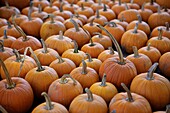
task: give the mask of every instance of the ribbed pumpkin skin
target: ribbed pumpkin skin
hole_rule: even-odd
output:
[[[156,73],[153,73],[153,75],[154,79],[152,80],[148,80],[146,79],[147,73],[143,73],[139,75],[134,78],[131,84],[130,89],[133,92],[141,95],[145,97],[149,102],[150,103],[153,110],[159,110],[163,109],[166,105],[170,103],[170,82],[164,77]],[[158,103],[160,104],[157,104]]]
[[[132,62],[127,59],[126,58],[125,63],[124,65],[118,64],[119,60],[119,58],[117,57],[112,57],[114,58],[109,58],[103,62],[99,70],[99,74],[101,79],[103,75],[105,72],[107,76],[106,80],[109,82],[113,83],[119,91],[121,88],[122,90],[121,83],[127,84],[125,85],[130,86],[130,84],[133,78],[137,75],[137,71],[135,66]]]
[[[170,8],[170,1],[166,0],[156,0],[156,1],[159,5],[164,6],[168,8]]]
[[[12,81],[16,84],[15,88],[11,89],[7,89],[6,87],[7,83],[6,79],[5,79],[1,81],[0,82],[0,105],[2,105],[8,112],[9,113],[25,113],[31,108],[33,101],[34,97],[33,92],[31,87],[27,81],[21,78],[17,77],[11,77]]]
[[[118,52],[117,54],[116,50],[114,54],[110,54],[110,50],[107,50],[103,51],[103,52],[99,54],[98,59],[102,61],[103,62],[107,59],[111,57],[118,57]]]
[[[12,56],[13,55],[15,54],[11,51],[14,51],[10,48],[6,47],[4,47],[4,52],[0,52],[0,57],[3,61]]]

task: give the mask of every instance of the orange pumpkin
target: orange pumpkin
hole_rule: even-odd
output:
[[[93,3],[94,5],[94,1],[92,0],[79,0],[77,3],[78,6],[81,6],[82,3],[84,6],[90,7]]]
[[[0,29],[3,25],[4,27],[7,23],[7,20],[3,18],[0,18]]]
[[[73,2],[69,4],[65,4],[63,7],[63,10],[67,10],[71,12],[73,15],[75,12],[79,7],[79,6],[73,3],[75,0],[73,0]]]
[[[151,107],[149,103],[144,97],[140,95],[135,93],[131,93],[129,89],[128,89],[124,83],[121,83],[122,86],[126,92],[122,92],[115,95],[112,99],[109,105],[109,109],[110,111],[115,110],[116,112],[117,113],[130,113],[128,112],[135,113],[152,113],[152,111]]]
[[[46,6],[49,6],[49,1],[47,0],[33,0],[34,6],[37,7],[38,7],[39,3],[42,7],[43,10]]]
[[[170,8],[170,1],[164,0],[156,0],[156,1],[160,6],[164,6],[165,7]]]
[[[83,89],[80,83],[69,75],[70,74],[66,74],[64,75],[59,79],[55,80],[50,86],[48,92],[48,94],[51,100],[55,102],[57,102],[65,106],[65,107],[69,107],[70,104],[75,97],[83,93]]]
[[[49,6],[44,7],[43,11],[49,14],[54,12],[55,11],[59,10],[59,8],[57,6],[53,5],[53,0],[50,0],[50,2]]]
[[[133,92],[143,96],[148,100],[153,110],[160,110],[164,108],[168,103],[169,105],[170,99],[170,81],[161,75],[153,72],[155,71],[157,66],[158,66],[158,63],[154,63],[150,69],[149,69],[147,73],[144,73],[140,74],[134,78],[131,84],[130,89]],[[158,103],[160,104],[157,104]]]
[[[158,111],[152,113],[169,113],[170,111],[170,105],[167,105],[166,107],[166,111]]]
[[[155,0],[150,0],[150,2],[146,3],[144,7],[147,9],[153,10],[151,11],[154,13],[158,12],[157,11],[157,7],[160,7],[160,5],[155,2],[153,1]]]
[[[101,96],[106,102],[108,105],[110,102],[110,101],[118,92],[115,86],[112,84],[108,82],[106,82],[106,74],[104,74],[101,82],[97,82],[93,84],[90,88],[91,92],[94,94]]]
[[[29,10],[32,9],[32,12],[37,11],[38,11],[38,8],[33,6],[33,2],[31,0],[30,3],[29,7],[26,7],[21,10],[21,13],[25,15],[28,15]]]
[[[44,96],[44,97],[46,101],[46,102],[43,103],[39,105],[35,108],[33,109],[32,113],[37,113],[48,112],[63,113],[69,113],[67,109],[62,105],[58,103],[54,102],[51,102],[51,101],[47,93],[44,92],[40,95]]]
[[[94,12],[92,8],[91,7],[87,7],[83,5],[85,4],[81,4],[81,7],[77,9],[77,13],[80,14],[84,15],[88,18],[94,15]]]
[[[32,89],[28,82],[25,79],[17,77],[13,77],[11,78],[5,65],[1,59],[0,58],[0,63],[2,66],[1,68],[3,69],[5,73],[6,79],[0,81],[0,97],[1,97],[0,101],[0,105],[1,105],[6,109],[8,113],[24,113],[28,112],[28,111],[31,107],[32,106],[34,97]],[[9,100],[10,98],[10,102]]]

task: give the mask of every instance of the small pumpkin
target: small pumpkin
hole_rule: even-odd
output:
[[[33,109],[32,113],[37,113],[48,112],[63,113],[69,113],[67,109],[61,104],[55,102],[51,102],[50,98],[46,92],[41,93],[42,97],[43,95],[44,97],[46,101],[47,102],[42,103],[35,108]]]
[[[50,4],[48,0],[33,0],[33,3],[35,7],[38,7],[39,3],[42,7],[43,10],[46,6],[50,6],[48,5]]]
[[[71,12],[72,12],[73,15],[75,12],[79,7],[76,3],[75,5],[74,2],[76,0],[73,0],[70,4],[66,4],[63,6],[63,10],[67,10]]]
[[[84,15],[88,18],[94,15],[94,12],[92,8],[90,7],[84,6],[84,4],[82,3],[80,8],[77,9],[77,13],[80,14]]]
[[[160,5],[155,2],[153,1],[155,0],[150,0],[150,2],[146,3],[144,7],[147,9],[153,10],[151,11],[154,13],[158,12],[157,11],[157,7],[160,7]]]
[[[93,3],[94,5],[94,1],[92,0],[79,0],[77,3],[78,6],[81,6],[82,3],[84,6],[90,7]]]
[[[170,8],[170,2],[166,0],[156,0],[156,1],[160,6],[164,6],[165,7]]]
[[[76,10],[74,16],[74,17],[80,20],[84,26],[86,24],[88,20],[86,16],[81,14],[78,14]]]
[[[4,27],[7,23],[7,20],[3,18],[0,18],[0,29],[3,25]]]
[[[54,12],[55,11],[59,10],[59,8],[57,6],[53,5],[53,1],[55,0],[50,0],[50,2],[49,6],[44,7],[43,11],[49,14]]]
[[[21,10],[21,13],[25,15],[28,15],[29,10],[32,9],[32,12],[37,11],[38,11],[38,7],[33,6],[33,2],[31,0],[29,6],[30,7],[26,7]]]

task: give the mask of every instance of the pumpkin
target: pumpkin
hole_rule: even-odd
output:
[[[15,11],[20,12],[19,9],[13,6],[9,6],[8,2],[9,1],[5,0],[5,6],[0,7],[0,18],[4,18],[8,20],[15,12],[14,10],[17,10]]]
[[[99,76],[96,71],[92,68],[86,66],[88,65],[86,63],[83,59],[82,62],[82,67],[78,67],[72,70],[70,74],[74,79],[76,79],[82,86],[84,90],[86,87],[90,88],[90,86],[96,82],[100,81],[99,80]]]
[[[71,103],[69,109],[69,113],[81,113],[79,112],[88,113],[107,113],[108,111],[107,105],[103,98],[95,94],[91,94],[93,93],[87,88],[85,90],[86,94],[82,94],[77,96]]]
[[[28,82],[31,86],[33,90],[35,96],[39,98],[41,97],[41,93],[43,92],[47,92],[49,87],[53,81],[56,81],[54,80],[58,79],[58,75],[54,69],[48,66],[42,66],[37,57],[34,53],[32,49],[29,47],[25,49],[26,53],[29,49],[30,50],[36,62],[37,65],[38,66],[30,70],[29,71],[26,75],[25,78],[26,82],[27,80]],[[43,81],[43,85],[42,83]]]
[[[59,34],[59,30],[60,31],[64,32],[66,29],[65,25],[61,22],[59,21],[54,20],[54,16],[52,15],[50,15],[51,20],[44,23],[42,25],[40,29],[40,37],[45,40],[51,36],[54,35],[58,35]]]
[[[154,63],[150,68],[147,73],[144,73],[140,74],[134,78],[131,84],[130,89],[133,92],[143,96],[148,100],[153,110],[159,110],[163,109],[166,105],[170,103],[170,81],[161,75],[153,72],[155,71],[157,66],[158,66],[158,63]],[[156,104],[159,103],[161,104]]]
[[[104,48],[104,49],[108,49],[107,48],[112,46],[112,42],[110,38],[108,36],[104,35],[102,35],[102,34],[98,32],[94,32],[93,34],[96,34],[90,39],[94,42],[96,42],[101,44]]]
[[[108,21],[112,20],[116,18],[116,15],[113,11],[113,10],[107,8],[105,4],[104,5],[103,9],[101,9],[99,10],[99,14],[105,16]]]
[[[54,3],[51,5],[58,7],[59,9],[62,4],[64,5],[69,3],[65,0],[57,0],[52,2]]]
[[[46,101],[47,102],[42,103],[35,108],[33,109],[32,113],[37,113],[48,112],[63,113],[69,113],[67,109],[62,105],[58,103],[54,102],[51,102],[50,98],[46,92],[41,93],[42,97],[43,95],[44,97]]]
[[[138,10],[138,11],[141,16],[143,21],[148,22],[149,17],[153,14],[153,11],[149,9],[147,9],[143,6],[145,6],[145,4],[144,2],[141,8],[141,9]]]
[[[79,6],[73,3],[75,0],[73,0],[72,3],[68,4],[66,4],[63,6],[63,10],[67,10],[71,12],[73,15],[75,12],[79,7]]]
[[[157,11],[157,7],[160,7],[160,5],[155,2],[153,1],[155,0],[150,0],[150,2],[146,3],[144,7],[147,9],[149,9],[153,11],[153,13],[156,13]]]
[[[7,35],[14,36],[12,37],[18,38],[22,35],[14,28],[14,25],[11,25],[9,21],[6,23],[8,24],[0,28],[0,36],[3,36],[4,34],[4,30],[6,30],[7,31]]]
[[[23,49],[19,52],[24,53],[24,49],[29,46],[34,50],[41,48],[41,42],[40,44],[39,40],[32,36],[28,36],[24,33],[22,29],[17,26],[14,20],[13,21],[14,26],[17,30],[22,36],[20,37],[12,43],[11,48],[18,49],[18,50],[21,49]],[[30,25],[32,26],[31,23]],[[28,54],[30,54],[29,52]]]
[[[0,97],[1,97],[0,101],[0,105],[1,105],[6,109],[8,113],[24,113],[28,112],[28,111],[31,107],[32,106],[34,97],[32,89],[28,82],[25,79],[17,77],[9,77],[11,76],[8,72],[8,70],[2,60],[0,58],[0,62],[2,66],[1,68],[3,69],[5,73],[6,79],[0,81]],[[11,100],[13,101],[9,101],[9,99]]]
[[[97,9],[98,10],[105,8],[104,7],[104,3],[101,2],[101,0],[98,0],[98,2],[94,3],[90,6],[93,10],[95,13]],[[109,7],[109,6],[106,5],[106,7],[110,8]]]
[[[31,0],[29,6],[30,7],[26,7],[21,10],[21,13],[25,15],[28,15],[29,10],[32,9],[32,12],[37,11],[38,11],[38,8],[33,6],[33,2]]]
[[[142,7],[143,4],[149,2],[151,0],[141,0],[143,1],[139,0],[134,0],[134,3],[136,3]]]
[[[86,56],[84,52],[80,50],[78,50],[78,46],[75,40],[73,40],[74,44],[74,49],[69,49],[65,51],[62,55],[63,58],[67,58],[71,60],[75,63],[76,66],[79,66],[82,60],[82,59],[86,59]]]
[[[148,71],[148,70],[152,65],[152,63],[149,57],[144,54],[138,53],[137,47],[135,46],[131,47],[133,48],[134,54],[128,55],[126,58],[132,62],[133,62],[137,70],[137,74],[144,73]]]
[[[161,71],[166,77],[170,77],[170,65],[169,64],[170,52],[167,52],[165,53],[160,57],[159,62],[159,67]]]
[[[110,32],[116,39],[117,42],[120,43],[120,41],[122,37],[122,36],[125,32],[124,28],[120,25],[113,22],[108,22],[107,25],[104,26],[104,28]],[[106,32],[102,31],[103,36],[104,35],[105,35],[109,36],[108,35]]]
[[[138,29],[138,22],[137,22],[134,28],[134,29],[129,30],[124,33],[121,39],[121,43],[120,41],[122,47],[127,53],[131,53],[133,52],[132,47],[133,46],[135,46],[139,49],[144,46],[145,46],[148,40],[148,38],[144,31]]]
[[[80,14],[84,15],[88,18],[94,15],[94,12],[92,8],[90,7],[84,6],[84,4],[81,4],[81,7],[77,9],[77,13]]]
[[[66,28],[66,29],[73,28],[74,28],[74,24],[71,22],[71,19],[74,19],[74,21],[82,26],[84,24],[81,22],[82,21],[77,18],[72,17],[70,18],[65,20],[64,23],[63,23]]]
[[[46,43],[47,47],[51,48],[57,51],[59,55],[62,55],[65,51],[69,49],[73,49],[74,48],[74,44],[72,43],[72,39],[68,38],[70,37],[64,36],[63,37],[63,32],[61,31],[59,31],[59,35],[53,35],[49,37],[45,40],[45,45]]]
[[[111,57],[118,57],[118,52],[114,51],[112,47],[108,47],[108,48],[109,49],[105,50],[99,54],[98,59],[102,61],[103,62],[107,59]]]
[[[121,25],[126,31],[126,26],[127,28],[128,24],[125,20],[124,16],[123,15],[121,19],[114,19],[109,22],[113,22],[119,25]]]
[[[10,48],[12,44],[16,39],[15,37],[11,36],[7,36],[7,32],[8,31],[4,30],[4,36],[0,37],[0,40],[3,40],[4,41],[4,45],[5,47],[9,47]]]
[[[104,26],[106,22],[108,22],[107,18],[104,16],[99,14],[99,10],[97,8],[96,13],[96,15],[91,16],[88,20],[89,23],[93,18],[94,20],[93,21],[103,26]]]
[[[0,29],[3,25],[4,27],[7,23],[7,20],[3,18],[0,18]]]
[[[54,69],[57,73],[60,79],[64,74],[69,74],[72,70],[76,68],[76,67],[75,63],[71,60],[67,58],[63,58],[58,55],[56,57],[58,58],[52,62],[49,66],[50,67]]]
[[[166,37],[162,36],[162,28],[158,28],[159,34],[158,36],[150,38],[147,42],[147,44],[150,43],[151,45],[159,50],[161,54],[163,54],[170,51],[170,40]]]
[[[131,2],[126,4],[131,8],[129,9],[135,9],[139,10],[140,8],[140,6],[136,3],[134,3],[134,0],[130,0],[130,1]]]
[[[121,83],[123,82],[128,86],[130,86],[130,84],[132,80],[137,74],[137,72],[135,66],[132,62],[127,59],[123,58],[123,55],[119,45],[115,38],[109,33],[106,29],[99,25],[98,27],[99,27],[107,33],[112,40],[118,52],[119,56],[120,57],[113,57],[109,58],[103,62],[101,66],[100,65],[99,74],[101,79],[104,73],[106,73],[107,77],[107,79],[106,77],[107,82],[111,82],[114,86],[115,85],[118,90],[121,90]]]
[[[166,0],[156,0],[156,1],[160,6],[164,6],[165,7],[170,8],[170,2]]]
[[[158,49],[150,45],[150,43],[148,43],[148,45],[139,49],[138,52],[144,54],[149,57],[152,62],[153,63],[158,62],[160,57],[161,57],[161,54]]]
[[[47,66],[51,64],[51,61],[52,63],[55,59],[56,61],[56,56],[58,55],[58,51],[57,53],[54,49],[48,48],[47,47],[43,39],[41,39],[41,41],[43,48],[37,49],[34,51],[34,53],[37,57],[39,60],[39,61],[42,65]],[[33,56],[35,55],[31,54],[31,57],[34,58]]]
[[[59,21],[63,23],[65,20],[63,17],[59,16],[53,16],[54,21]],[[45,19],[44,22],[51,21],[51,18],[48,18],[52,16],[53,15],[48,15],[48,16],[43,19]]]
[[[117,88],[112,84],[108,82],[106,82],[106,74],[104,74],[101,82],[97,82],[93,84],[90,88],[90,89],[92,93],[100,96],[105,100],[107,104],[109,104],[111,99],[118,93]]]
[[[157,13],[153,13],[150,17],[149,16],[148,23],[151,29],[155,29],[153,28],[163,25],[165,25],[165,22],[169,22],[170,24],[170,15],[166,12],[162,12],[160,11],[160,7],[158,7],[158,12]],[[154,20],[156,21],[153,21]]]
[[[69,75],[70,74],[66,74],[64,75],[59,79],[55,80],[50,86],[48,92],[48,94],[51,100],[55,102],[57,102],[65,106],[65,107],[69,107],[70,104],[75,97],[83,93],[83,89],[80,83]]]
[[[151,107],[149,103],[144,97],[140,95],[135,93],[131,93],[130,91],[124,83],[121,83],[121,85],[124,89],[127,92],[122,92],[115,95],[112,99],[109,105],[109,109],[110,111],[115,110],[116,112],[117,113],[130,113],[128,112],[135,113],[152,113],[152,111]]]
[[[74,24],[74,28],[71,28],[65,31],[64,36],[66,36],[72,39],[73,41],[74,39],[77,43],[79,48],[81,48],[84,44],[88,43],[90,39],[89,35],[87,35],[85,31],[81,28],[80,28],[76,22],[72,19],[71,18],[71,22]]]
[[[15,49],[13,51],[15,55],[16,56],[12,56],[8,58],[4,61],[4,63],[6,66],[6,67],[8,70],[11,77],[15,77],[13,76],[18,77],[25,78],[25,76],[28,72],[29,71],[34,68],[36,67],[36,63],[35,63],[34,59],[28,56],[25,56],[25,58],[24,57],[23,55],[20,55],[18,51]],[[5,71],[4,73],[3,68],[1,68],[1,74],[0,74],[2,79],[5,79]],[[23,60],[23,57],[25,59],[24,62],[23,64],[22,64]],[[21,68],[21,63],[22,65],[22,69]]]
[[[84,26],[86,24],[88,20],[86,16],[81,14],[78,14],[76,10],[74,16],[74,17],[80,20]]]
[[[39,3],[42,7],[43,10],[46,6],[50,6],[48,5],[50,4],[48,0],[33,0],[34,6],[37,7],[38,7]]]
[[[44,7],[43,11],[49,14],[54,12],[55,11],[59,10],[59,8],[57,6],[53,5],[53,0],[50,0],[50,2],[49,6]]]
[[[88,53],[86,53],[87,57],[87,59],[85,60],[87,67],[93,68],[98,74],[99,70],[99,69],[102,63],[99,59],[95,58],[91,58],[90,54]],[[81,67],[83,64],[82,62],[79,66]]]
[[[81,6],[82,3],[84,6],[90,7],[93,3],[94,5],[94,1],[92,0],[79,0],[77,3],[78,6]]]
[[[127,31],[131,29],[134,29],[135,26],[138,21],[138,29],[144,31],[148,37],[150,34],[150,28],[148,24],[146,22],[142,21],[142,19],[140,15],[137,15],[138,19],[139,20],[135,20],[128,24],[127,28],[126,29]]]

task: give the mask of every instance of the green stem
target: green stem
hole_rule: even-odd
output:
[[[8,29],[11,29],[12,27],[10,22],[8,21],[7,20]]]
[[[13,50],[14,55],[15,53],[16,58],[16,62],[21,62],[22,60],[21,56],[18,50],[14,49]]]
[[[148,52],[150,49],[150,45],[152,44],[148,43],[147,48]]]
[[[0,40],[0,52],[4,52],[5,51],[4,46],[4,41],[2,40]]]
[[[15,83],[13,83],[13,82],[6,67],[2,59],[0,57],[0,63],[3,70],[6,76],[7,86],[6,85],[7,89],[11,89],[15,87]]]
[[[120,20],[119,18],[120,22],[122,22],[126,20],[124,16],[124,14],[122,14]]]
[[[141,23],[142,23],[142,19],[140,15],[141,14],[137,15],[138,19],[138,22]]]
[[[154,78],[153,74],[156,69],[158,65],[158,63],[155,63],[149,68],[146,79],[149,80],[153,80]]]
[[[134,29],[133,33],[135,34],[139,32],[137,31],[138,29],[138,24],[140,23],[137,22]]]
[[[158,40],[162,40],[162,35],[163,31],[162,28],[158,28],[159,33],[158,38]]]
[[[46,101],[46,108],[47,110],[51,110],[55,107],[54,106],[51,101],[47,93],[46,92],[42,92],[41,95],[42,96],[44,96]]]
[[[107,33],[109,37],[110,37],[114,44],[118,52],[119,58],[119,62],[117,62],[121,65],[124,65],[125,64],[125,60],[124,59],[123,54],[118,43],[115,38],[114,38],[110,32],[109,32],[103,27],[101,25],[97,25],[98,27],[106,32],[106,35]]]
[[[115,53],[112,47],[108,47],[109,51],[110,49],[110,54],[115,54]]]
[[[107,8],[105,3],[104,6],[103,11],[107,11]]]
[[[41,52],[45,53],[48,53],[47,47],[43,39],[40,39],[43,47],[43,51]]]
[[[2,38],[7,39],[8,39],[7,32],[6,28],[4,31],[4,37]]]
[[[42,11],[42,9],[41,4],[38,4],[38,13],[41,13]]]
[[[85,88],[85,92],[87,93],[87,99],[86,100],[90,102],[93,101],[93,96],[91,91],[87,88]]]
[[[102,81],[100,85],[100,86],[104,87],[107,86],[106,83],[106,75],[105,72],[102,78]]]
[[[32,20],[31,15],[33,8],[33,1],[30,1],[30,6],[28,12],[28,20],[31,21]]]
[[[78,45],[76,41],[74,40],[71,41],[74,42],[74,53],[79,53],[78,50]]]
[[[58,55],[56,56],[58,60],[58,63],[63,63],[65,61],[61,58],[63,57],[61,57]]]
[[[126,92],[127,92],[127,96],[126,100],[129,102],[133,102],[134,101],[130,91],[124,83],[121,83],[121,85]]]
[[[132,46],[134,54],[134,57],[137,58],[139,57],[139,54],[136,46]]]
[[[93,61],[90,54],[88,53],[86,53],[88,60],[88,62],[92,62]]]
[[[52,14],[48,15],[50,16],[50,22],[51,24],[55,23],[54,19],[54,15]]]
[[[5,0],[5,5],[8,10],[10,7],[7,0]]]
[[[3,113],[9,113],[4,109],[6,108],[3,108],[0,104],[0,111]]]
[[[96,18],[100,18],[99,10],[97,8],[96,13]]]
[[[76,29],[76,32],[79,32],[80,30],[78,25],[74,19],[70,18],[70,20],[73,24],[75,29]]]
[[[166,31],[170,31],[169,28],[169,23],[167,22],[165,23],[166,27]]]
[[[103,38],[103,35],[102,34],[98,32],[95,32],[92,34],[97,35],[98,35],[99,38]]]
[[[83,60],[82,59],[82,63],[83,67],[82,65],[82,70],[81,74],[86,75],[87,73],[87,65],[85,61]]]
[[[72,80],[74,85],[78,84],[77,83],[75,79],[69,74],[64,74],[60,79],[59,83],[60,81],[61,84],[65,84],[69,81],[65,78],[71,78],[71,80]]]

